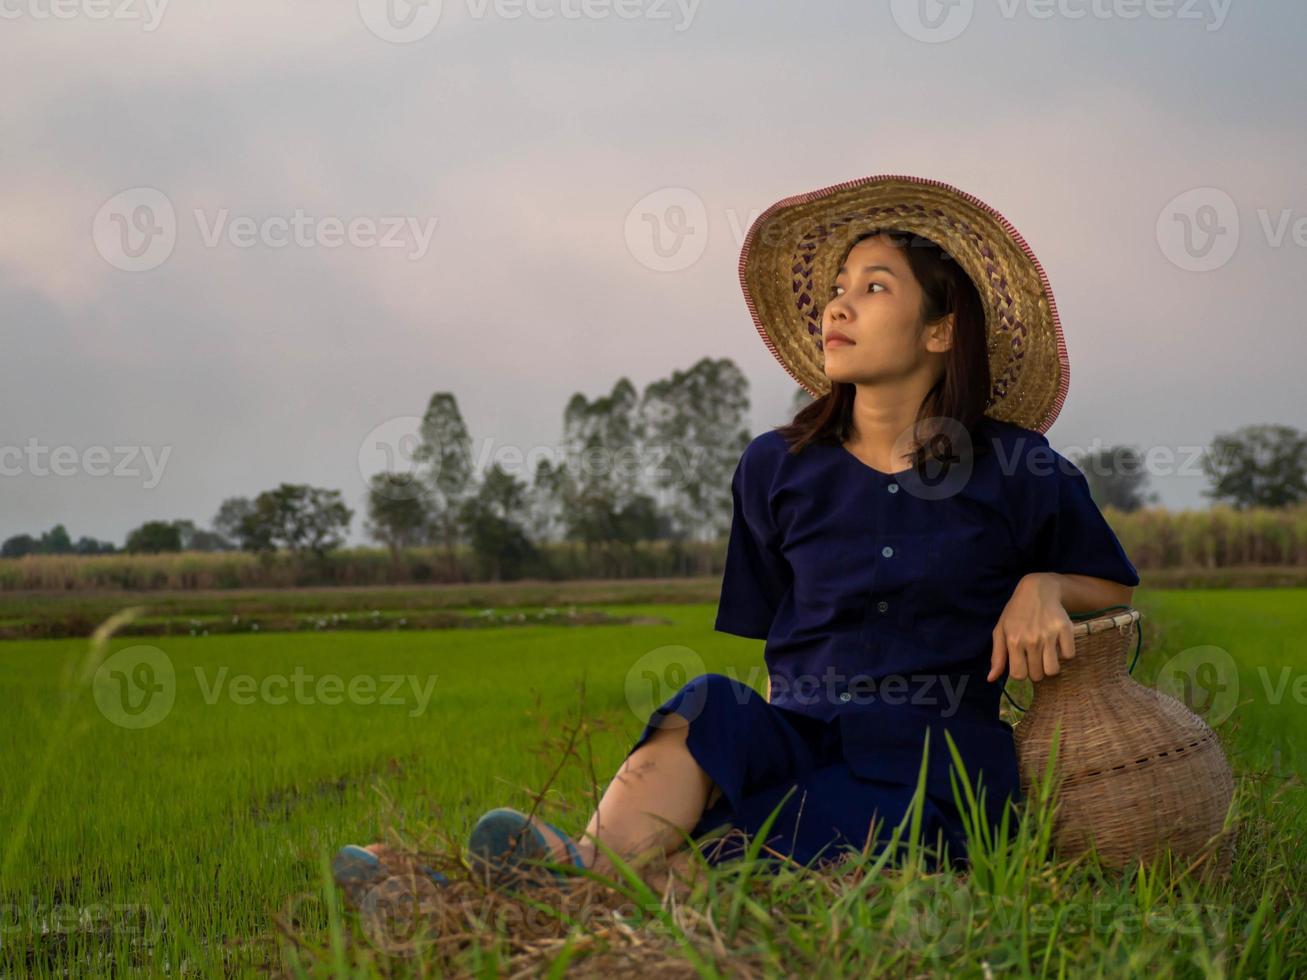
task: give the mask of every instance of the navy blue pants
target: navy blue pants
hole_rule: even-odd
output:
[[[639,749],[659,726],[662,717],[674,712],[688,721],[687,746],[693,758],[722,791],[689,834],[698,840],[710,865],[744,855],[749,840],[757,836],[771,812],[785,799],[758,856],[764,860],[776,861],[768,847],[802,865],[819,866],[842,859],[850,848],[878,855],[888,844],[892,830],[908,815],[915,787],[855,776],[843,759],[839,720],[829,722],[773,705],[746,684],[722,674],[702,674],[690,680],[654,712],[627,756]],[[924,796],[920,842],[936,850],[945,842],[953,866],[965,866],[966,841],[962,821],[953,802]],[[939,854],[927,852],[925,863],[930,870],[939,870]],[[899,850],[906,853],[909,825],[905,823],[899,839]],[[869,843],[873,819],[881,821]]]

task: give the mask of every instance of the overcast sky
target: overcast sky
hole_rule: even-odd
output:
[[[1307,127],[1303,126],[1305,7],[1289,0],[969,0],[875,3],[757,0],[452,0],[410,7],[403,1],[3,0],[0,285],[4,362],[0,538],[64,523],[71,533],[115,541],[147,519],[210,520],[222,500],[294,481],[341,489],[356,513],[351,541],[359,543],[370,445],[422,412],[432,391],[455,391],[479,453],[556,446],[568,397],[604,395],[622,375],[639,387],[705,357],[734,357],[752,382],[754,432],[785,421],[794,385],[755,334],[735,271],[744,231],[755,215],[781,197],[874,173],[909,173],[952,182],[1008,216],[1042,260],[1057,299],[1072,363],[1069,397],[1048,438],[1062,451],[1120,442],[1161,449],[1153,485],[1172,508],[1204,505],[1191,448],[1252,422],[1307,426],[1302,370],[1307,358]],[[647,214],[665,221],[657,246]]]

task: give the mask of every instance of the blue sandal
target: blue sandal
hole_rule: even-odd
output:
[[[337,852],[332,861],[333,879],[338,886],[353,894],[360,894],[390,876],[376,855],[360,846],[347,844]],[[417,870],[439,886],[449,885],[449,879],[442,873],[421,865]]]
[[[470,834],[468,848],[469,863],[477,870],[488,868],[493,879],[499,882],[521,869],[525,861],[554,861],[548,840],[529,820],[526,814],[514,809],[501,807],[488,811],[480,818]],[[564,841],[573,867],[584,869],[585,865],[578,850],[570,837],[552,824],[541,820],[543,824]],[[573,877],[560,870],[549,868],[550,873],[556,880]]]

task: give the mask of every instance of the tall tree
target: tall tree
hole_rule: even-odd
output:
[[[1307,435],[1293,427],[1284,425],[1253,425],[1217,436],[1201,463],[1212,484],[1203,494],[1216,501],[1229,501],[1237,511],[1255,507],[1279,508],[1293,505],[1307,498]]]
[[[460,536],[460,506],[468,497],[473,478],[473,465],[470,436],[454,395],[449,392],[436,392],[431,397],[420,427],[420,441],[413,454],[419,478],[427,488],[426,502],[428,522],[428,539],[443,545],[451,576],[455,570],[454,547]]]
[[[559,541],[565,536],[567,528],[565,517],[570,491],[569,472],[564,462],[555,463],[547,459],[540,459],[537,464],[532,483],[527,493],[526,516],[527,533],[537,542]]]
[[[562,483],[566,496],[563,509],[569,537],[592,546],[620,539],[625,524],[619,516],[639,495],[639,450],[637,428],[638,394],[628,378],[620,378],[609,395],[590,401],[581,393],[574,394],[565,408],[563,437],[567,474]]]
[[[703,358],[686,371],[675,371],[670,378],[653,382],[646,388],[641,406],[641,431],[647,459],[660,461],[650,472],[662,506],[678,537],[708,539],[720,537],[728,532],[731,509],[730,479],[740,456],[750,440],[747,421],[750,403],[748,380],[732,360]]]

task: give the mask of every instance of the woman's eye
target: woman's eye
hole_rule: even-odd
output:
[[[868,284],[867,292],[871,292],[873,286],[878,286],[882,289],[887,288],[878,282],[873,282]],[[831,288],[830,293],[832,297],[839,295],[837,291],[843,288],[837,285]]]

